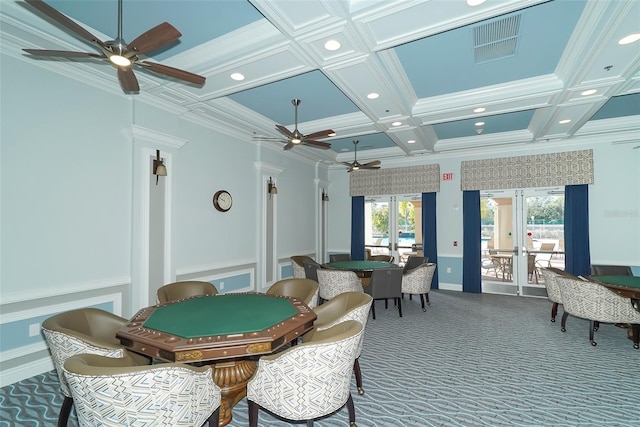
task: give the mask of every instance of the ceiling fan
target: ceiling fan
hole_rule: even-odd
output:
[[[325,150],[330,148],[332,144],[316,140],[319,139],[335,135],[335,131],[329,129],[305,135],[298,130],[298,107],[302,101],[298,99],[293,99],[291,102],[295,109],[295,114],[294,131],[292,132],[283,125],[276,124],[276,129],[286,137],[284,141],[288,143],[284,146],[284,150],[289,150],[298,145],[304,145]],[[258,137],[258,139],[267,140],[276,140],[281,141],[283,138],[267,137]]]
[[[202,85],[205,81],[205,77],[194,74],[190,72],[153,62],[139,60],[140,56],[147,53],[165,46],[177,40],[182,34],[170,24],[165,22],[145,32],[128,44],[122,39],[122,0],[118,0],[118,37],[114,40],[103,42],[72,20],[57,10],[40,0],[24,0],[32,6],[66,28],[99,48],[100,53],[95,53],[53,50],[25,49],[22,50],[34,56],[43,56],[73,58],[93,58],[107,61],[116,68],[119,81],[124,92],[139,92],[139,83],[133,71],[134,65],[142,69],[197,85]]]
[[[358,140],[353,140],[354,148],[354,161],[350,163],[346,162],[340,162],[344,165],[348,167],[348,172],[355,171],[363,169],[380,169],[381,162],[379,160],[375,160],[364,164],[359,163],[357,160],[357,148]]]

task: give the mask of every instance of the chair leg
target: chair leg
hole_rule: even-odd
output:
[[[566,331],[566,321],[569,314],[568,312],[564,311],[563,314],[561,322],[561,331],[564,332]]]
[[[388,299],[385,299],[385,309],[388,309]]]
[[[372,301],[371,310],[372,316],[374,320],[376,319],[375,312],[375,300]]]
[[[73,400],[71,397],[65,396],[59,415],[58,422],[58,427],[66,427],[68,422],[69,415],[73,406]]]
[[[349,393],[349,396],[347,401],[346,404],[348,411],[349,418],[349,422],[351,427],[355,427],[356,426],[355,421],[355,409],[353,399],[351,393]]]
[[[429,293],[427,293],[429,292],[425,293],[425,296],[427,305],[431,306],[430,305]]]
[[[360,395],[364,395],[365,392],[363,388],[361,371],[359,363],[359,358],[356,358],[354,363],[353,370],[355,375],[357,388]]]
[[[206,423],[209,427],[218,427],[219,422],[219,418],[220,406],[218,406],[218,407],[211,415]]]
[[[631,324],[632,333],[633,345],[634,349],[639,349],[640,347],[640,324]]]
[[[248,400],[249,424],[250,427],[257,427],[258,425],[257,420],[258,422],[258,405],[254,402],[250,400]]]
[[[312,421],[314,420],[307,420],[306,424],[307,426],[308,427],[313,427],[314,422]]]
[[[558,305],[560,305],[556,302],[555,301],[552,305],[551,316],[551,322],[555,322],[555,319],[557,315]]]
[[[596,346],[597,344],[594,340],[594,336],[595,330],[598,328],[595,328],[595,321],[591,320],[590,320],[589,339],[592,346]]]
[[[396,298],[397,302],[397,304],[399,312],[399,317],[402,317],[402,313],[401,300],[400,298]]]
[[[425,303],[424,295],[422,294],[420,294],[421,305],[423,312],[426,312]]]

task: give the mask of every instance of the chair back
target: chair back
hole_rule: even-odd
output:
[[[213,417],[217,426],[218,418],[212,416],[220,406],[221,392],[218,386],[214,383],[210,367],[195,367],[180,363],[167,363],[145,366],[128,366],[120,359],[112,359],[96,355],[84,354],[71,357],[64,363],[64,371],[69,383],[80,427],[90,426],[153,425],[176,425],[199,427]]]
[[[542,276],[544,280],[544,284],[546,288],[548,300],[554,303],[562,304],[562,298],[559,287],[560,285],[556,282],[556,278],[560,275],[549,268],[541,268],[540,271]]]
[[[314,261],[315,262],[304,262],[303,266],[305,273],[305,278],[312,280],[316,282],[319,282],[318,278],[318,274],[317,271],[321,268],[320,264],[319,264]]]
[[[306,278],[305,274],[304,265],[305,262],[312,263],[317,263],[311,257],[302,255],[298,255],[290,257],[293,273],[294,278]]]
[[[630,266],[613,265],[591,265],[591,275],[596,276],[618,275],[619,276],[633,276]]]
[[[347,292],[363,292],[362,285],[357,275],[352,271],[329,269],[318,269],[317,273],[319,288],[319,297],[323,300],[329,300],[342,293]]]
[[[209,295],[218,295],[218,290],[212,283],[203,281],[181,281],[165,285],[158,289],[157,294],[158,303],[165,303],[184,299],[196,296]]]
[[[289,348],[277,354],[262,356],[258,362],[258,367],[254,375],[247,385],[247,399],[281,417],[291,420],[311,420],[333,413],[345,405],[350,397],[351,374],[356,357],[357,348],[364,330],[361,324],[356,321],[350,320],[338,324],[315,334],[313,339]]]
[[[351,254],[347,253],[339,253],[335,254],[329,254],[330,262],[345,261],[350,261],[351,259]]]
[[[420,265],[429,263],[428,262],[428,257],[412,255],[410,255],[407,260],[403,268],[403,274],[405,274],[410,270],[414,269]]]
[[[75,355],[84,353],[97,354],[113,358],[126,358],[129,364],[148,364],[149,360],[144,357],[130,353],[122,346],[116,336],[116,332],[129,321],[128,320],[102,310],[94,308],[83,308],[60,313],[45,320],[42,324],[42,330],[52,356],[54,366],[58,375],[63,394],[67,397],[72,397],[63,370],[63,365],[68,358]]]
[[[319,287],[317,282],[313,280],[304,278],[288,278],[275,282],[266,292],[267,295],[275,295],[298,298],[311,308],[317,306],[318,292]]]
[[[424,294],[430,292],[433,277],[437,266],[435,263],[430,263],[426,264],[422,264],[402,275],[402,293],[417,294]]]
[[[365,292],[370,295],[375,299],[400,298],[402,291],[402,276],[403,268],[399,267],[392,267],[388,268],[381,268],[373,270],[371,278],[368,285],[365,288]]]
[[[371,255],[373,256],[369,257],[369,260],[374,261],[380,261],[384,262],[393,263],[395,258],[391,255]]]

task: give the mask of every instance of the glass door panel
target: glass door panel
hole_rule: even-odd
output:
[[[546,189],[504,190],[481,194],[481,243],[482,259],[481,268],[483,292],[546,297],[546,292],[539,268],[552,266],[564,269],[563,233],[564,197],[562,189]]]

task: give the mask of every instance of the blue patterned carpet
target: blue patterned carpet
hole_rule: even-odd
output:
[[[360,397],[353,385],[358,427],[503,426],[543,426],[640,427],[640,350],[634,350],[626,329],[603,324],[596,333],[597,347],[588,344],[588,321],[569,317],[566,332],[561,333],[559,322],[549,322],[551,305],[547,300],[496,295],[479,295],[445,291],[431,291],[432,304],[423,314],[418,301],[405,299],[402,319],[394,308],[385,310],[383,301],[377,301],[377,319],[368,322],[363,353],[360,360],[366,394]],[[49,372],[0,389],[0,427],[55,426],[62,400],[55,372]],[[315,422],[316,427],[348,426],[347,411],[343,408],[336,415]],[[231,427],[248,426],[246,399],[235,407]],[[261,426],[282,427],[291,425],[261,411],[259,422]],[[74,412],[68,426],[78,426]]]

